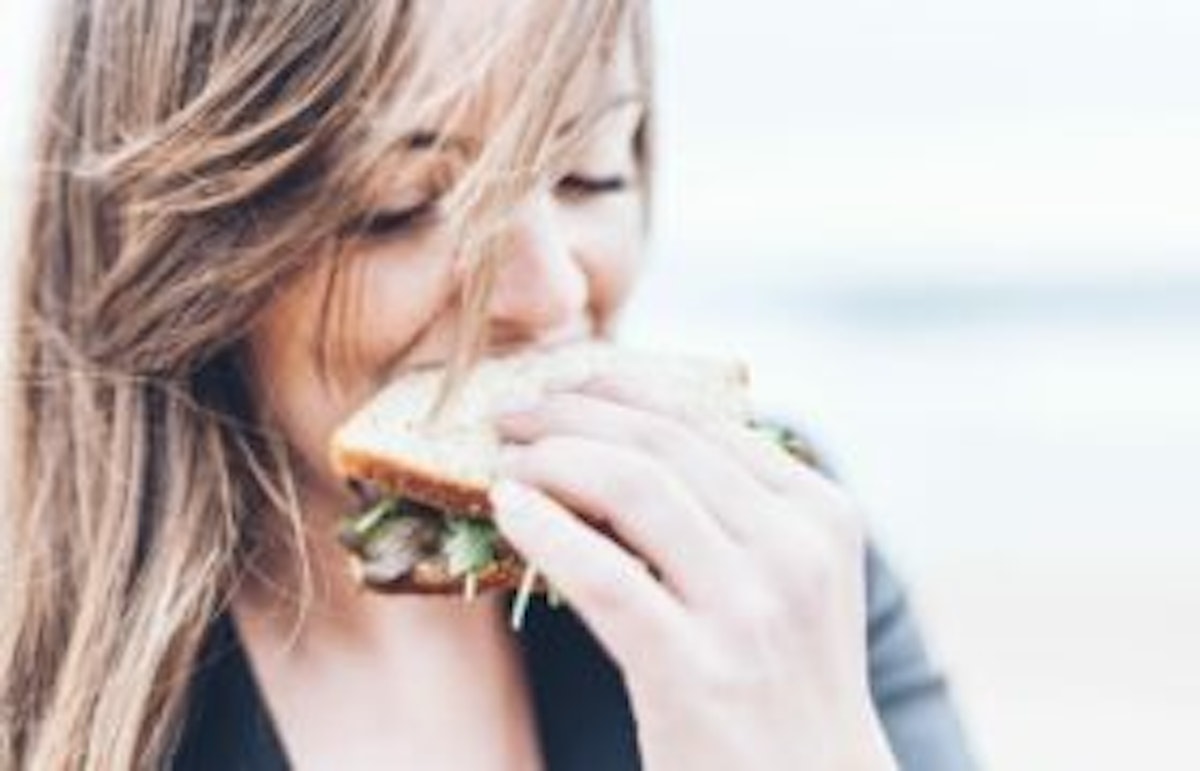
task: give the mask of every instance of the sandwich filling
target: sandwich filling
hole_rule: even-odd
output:
[[[351,486],[365,503],[361,511],[344,519],[338,539],[353,555],[360,581],[369,587],[386,590],[407,579],[424,576],[435,576],[438,582],[460,587],[466,597],[472,596],[479,581],[518,561],[518,555],[501,537],[492,520],[464,512],[449,512],[389,493],[370,482],[354,481]],[[788,427],[774,422],[758,421],[751,426],[796,459],[811,465],[817,465],[810,448],[801,436]]]
[[[501,559],[513,553],[501,540],[493,523],[489,520],[443,511],[397,496],[379,496],[361,513],[345,518],[339,532],[339,542],[355,555],[361,579],[367,585],[384,588],[421,569],[464,582],[464,587],[499,566]]]

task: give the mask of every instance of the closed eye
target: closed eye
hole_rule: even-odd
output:
[[[558,180],[556,187],[558,193],[568,197],[585,197],[623,192],[629,189],[630,185],[629,178],[623,175],[614,175],[598,177],[578,174],[568,174]]]
[[[393,210],[384,210],[373,212],[361,218],[351,230],[356,236],[372,239],[380,239],[407,235],[428,224],[436,218],[438,207],[437,198],[431,198],[414,206]]]

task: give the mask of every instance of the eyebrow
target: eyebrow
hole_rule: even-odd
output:
[[[407,150],[421,150],[450,149],[468,157],[478,150],[479,141],[469,136],[454,134],[444,134],[432,129],[418,129],[406,135],[399,142]],[[593,113],[589,114],[577,114],[563,121],[555,132],[555,138],[561,138],[576,130],[581,122],[586,118],[595,121],[613,112],[633,106],[646,111],[649,106],[649,101],[641,92],[629,92],[615,96]]]

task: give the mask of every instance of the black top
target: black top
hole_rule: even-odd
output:
[[[620,771],[640,768],[632,716],[619,672],[574,613],[531,602],[519,642],[531,687],[545,767],[551,771]],[[874,549],[867,552],[869,661],[872,695],[901,768],[907,771],[961,771],[975,768],[941,674],[927,656],[915,619],[896,578]],[[225,616],[215,624],[193,680],[189,711],[171,771],[280,771],[290,768],[231,621]]]

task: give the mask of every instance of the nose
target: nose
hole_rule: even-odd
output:
[[[557,213],[551,195],[547,193],[534,193],[513,214],[502,236],[501,247],[488,306],[488,321],[495,338],[501,342],[549,340],[586,321],[589,290],[588,278],[575,250],[569,233]]]

